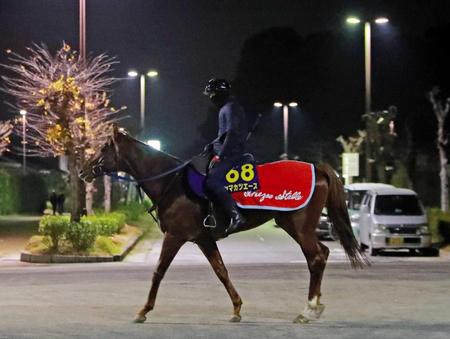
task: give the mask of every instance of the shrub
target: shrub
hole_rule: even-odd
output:
[[[439,224],[441,224],[450,223],[450,212],[445,213],[441,210],[438,208],[431,208],[427,210],[429,224],[432,236],[432,241],[435,242],[442,242],[443,238],[439,230]]]
[[[129,222],[137,221],[141,215],[147,213],[147,209],[149,205],[149,202],[145,199],[143,205],[139,202],[131,202],[128,204],[124,204],[119,207],[119,211],[125,214],[126,216],[126,221]]]
[[[90,220],[83,219],[79,222],[74,222],[70,223],[66,233],[66,239],[70,241],[74,249],[78,252],[84,252],[91,248],[95,241],[97,236],[97,229]]]
[[[116,212],[114,213],[86,216],[83,217],[82,220],[89,221],[97,230],[97,235],[103,235],[108,236],[117,233],[119,233],[121,229],[125,224],[126,218],[125,214]]]
[[[20,204],[19,199],[17,187],[18,185],[17,180],[17,176],[15,176],[3,169],[0,169],[0,214],[8,214],[17,213]]]
[[[25,175],[20,175],[18,178],[19,182],[18,187],[19,202],[18,211],[20,213],[28,213],[39,214],[43,213],[48,195],[47,185],[41,175],[37,173],[29,172]]]
[[[59,251],[59,243],[66,233],[69,228],[70,221],[68,216],[45,216],[41,218],[39,225],[39,233],[46,236],[50,237],[52,243],[51,250],[57,252]]]
[[[14,170],[0,169],[0,214],[29,213],[40,213],[44,210],[47,197],[47,187],[45,182],[41,175],[30,171],[24,176],[21,171]]]
[[[78,252],[84,252],[90,249],[99,237],[100,245],[104,247],[106,253],[108,249],[115,252],[114,244],[106,244],[106,240],[102,239],[119,232],[125,224],[126,218],[125,214],[116,212],[102,215],[85,216],[81,218],[80,222],[70,222],[69,216],[45,216],[41,218],[39,226],[39,232],[43,235],[48,236],[51,240],[52,245],[51,250],[55,252],[59,252],[59,247],[60,241],[64,238],[70,242],[74,250]]]

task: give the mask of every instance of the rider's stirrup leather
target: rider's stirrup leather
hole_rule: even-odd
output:
[[[229,227],[226,229],[226,233],[229,234],[233,232],[245,224],[245,220],[244,219],[240,214],[239,212],[235,211],[234,210],[231,214],[231,219]]]

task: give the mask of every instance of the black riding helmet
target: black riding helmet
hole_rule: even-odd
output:
[[[224,79],[219,79],[214,78],[210,79],[205,87],[203,94],[208,96],[215,95],[219,93],[229,93],[231,88],[230,84]]]

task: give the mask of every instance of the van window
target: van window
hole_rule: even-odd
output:
[[[351,209],[357,210],[359,209],[363,198],[366,192],[366,190],[357,190],[359,191],[348,190],[347,193],[348,208]]]
[[[416,195],[380,195],[376,197],[374,213],[378,215],[423,215],[423,211]]]

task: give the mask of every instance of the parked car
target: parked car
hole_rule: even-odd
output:
[[[370,255],[377,255],[381,249],[409,249],[410,251],[421,250],[424,254],[433,255],[440,253],[431,247],[431,236],[427,221],[427,217],[424,209],[416,193],[412,190],[392,187],[384,187],[382,188],[370,189],[366,193],[361,203],[359,214],[360,241],[362,247],[369,249]]]
[[[371,189],[382,188],[393,188],[394,186],[386,184],[378,183],[355,183],[353,184],[349,184],[344,186],[346,197],[347,206],[351,223],[352,229],[356,239],[359,240],[359,216],[360,218],[359,211],[362,200],[367,191]]]
[[[319,222],[316,228],[316,233],[321,240],[337,240],[337,237],[332,228],[332,224],[330,220],[329,219],[326,208],[322,211],[322,213]]]

